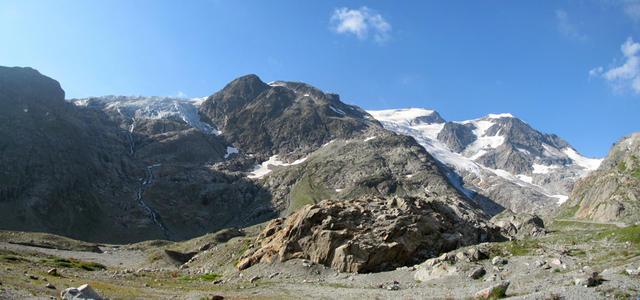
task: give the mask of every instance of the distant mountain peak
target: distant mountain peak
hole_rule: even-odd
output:
[[[465,186],[515,211],[525,211],[548,212],[558,203],[566,199],[576,179],[584,177],[598,166],[601,160],[586,158],[573,149],[567,142],[555,135],[538,132],[525,122],[508,113],[490,114],[480,118],[470,120],[453,122],[438,121],[416,122],[416,119],[426,115],[430,116],[438,114],[432,110],[411,108],[379,111],[367,111],[387,128],[398,133],[412,136],[437,159],[457,172],[464,178]]]

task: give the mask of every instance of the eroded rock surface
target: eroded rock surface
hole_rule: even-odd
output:
[[[323,201],[314,205],[309,205],[287,218],[280,218],[273,220],[256,240],[255,248],[245,254],[238,265],[241,270],[259,262],[268,262],[276,259],[283,261],[294,258],[306,258],[339,271],[350,272],[369,272],[386,270],[420,261],[462,246],[500,238],[499,231],[490,225],[460,202],[445,199],[410,197],[402,198],[396,197],[388,199],[376,197],[368,197],[346,202],[336,201]]]

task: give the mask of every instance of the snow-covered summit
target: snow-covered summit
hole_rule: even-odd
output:
[[[71,99],[70,102],[78,106],[98,106],[103,109],[116,111],[125,116],[134,119],[162,119],[171,117],[175,117],[196,128],[207,134],[220,134],[220,132],[208,124],[201,121],[198,111],[199,107],[208,97],[194,98],[162,97],[154,96],[119,96],[109,95],[107,96],[86,98],[82,99]]]
[[[477,119],[454,122],[447,122],[443,120],[420,122],[426,116],[438,115],[434,110],[410,108],[367,112],[382,123],[384,127],[397,133],[413,136],[423,147],[437,159],[460,174],[465,180],[465,188],[470,188],[509,208],[516,210],[525,208],[522,203],[528,201],[539,202],[531,207],[543,210],[546,203],[552,205],[565,200],[570,191],[574,181],[585,176],[591,171],[596,169],[602,160],[584,157],[563,140],[554,135],[540,133],[509,113],[490,114]],[[520,199],[521,205],[510,206],[512,199]]]
[[[423,123],[444,123],[444,121],[436,111],[423,108],[408,108],[404,109],[396,109],[372,111],[366,111],[379,121],[392,122],[399,125],[407,126],[411,126]]]

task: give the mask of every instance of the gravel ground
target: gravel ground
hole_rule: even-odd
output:
[[[478,291],[506,280],[511,281],[506,296],[515,299],[635,299],[640,295],[640,277],[626,274],[627,269],[640,269],[640,249],[638,245],[611,241],[607,238],[595,241],[591,237],[584,242],[567,242],[572,235],[566,234],[559,238],[554,235],[520,244],[531,248],[519,250],[509,243],[484,245],[503,251],[526,251],[518,255],[500,254],[507,260],[505,264],[494,265],[491,258],[473,262],[459,260],[452,265],[456,271],[449,274],[437,276],[430,280],[418,281],[414,277],[418,270],[426,268],[425,264],[400,268],[392,271],[366,274],[341,273],[303,259],[258,264],[242,271],[232,268],[234,257],[246,243],[241,239],[206,250],[200,260],[194,260],[181,268],[161,268],[149,256],[150,251],[130,250],[115,245],[102,247],[102,253],[48,249],[0,242],[0,299],[49,299],[58,295],[65,287],[76,287],[87,282],[102,295],[114,299],[201,299],[213,295],[222,295],[228,299],[470,299]],[[46,271],[51,267],[42,261],[49,256],[95,262],[108,266],[106,270],[92,272],[76,268],[60,268],[61,277],[47,276]],[[596,287],[575,286],[573,279],[593,271],[599,272],[602,280]],[[469,278],[469,274],[481,265],[487,272],[478,279]],[[217,269],[212,266],[210,257],[221,257],[223,249],[229,257],[215,262]],[[217,274],[214,279],[204,279],[203,274]],[[54,284],[56,289],[45,289],[46,282]],[[30,279],[29,274],[36,274],[39,279]],[[452,258],[460,250],[450,252]],[[576,236],[585,235],[579,232]]]

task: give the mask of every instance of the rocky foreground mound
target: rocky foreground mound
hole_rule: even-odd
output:
[[[459,200],[432,195],[425,197],[397,197],[386,199],[378,197],[367,197],[352,201],[323,201],[313,205],[308,205],[287,218],[279,218],[271,221],[256,240],[254,248],[244,254],[238,266],[240,270],[259,262],[284,261],[295,258],[305,258],[339,271],[348,272],[373,272],[391,269],[423,260],[459,247],[485,241],[502,239],[498,228],[487,223]]]
[[[565,214],[579,218],[584,218],[600,222],[609,222],[614,221],[632,224],[640,222],[640,131],[622,138],[613,146],[597,171],[594,172],[584,179],[577,182],[569,200],[564,207]]]

